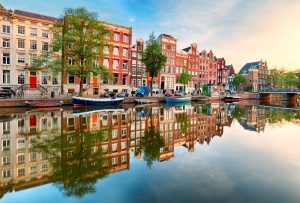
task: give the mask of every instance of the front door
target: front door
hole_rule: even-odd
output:
[[[30,79],[29,80],[30,88],[36,88],[37,80],[36,71],[30,71]]]
[[[98,77],[97,76],[93,76],[93,87],[97,87],[98,85]]]

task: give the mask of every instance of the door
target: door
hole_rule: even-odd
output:
[[[93,87],[97,87],[98,85],[98,77],[97,76],[93,76]]]
[[[30,71],[30,79],[29,80],[30,88],[36,88],[37,80],[36,71]]]

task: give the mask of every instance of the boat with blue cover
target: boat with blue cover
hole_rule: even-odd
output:
[[[191,101],[191,97],[166,97],[166,102],[169,103],[178,103],[187,102]]]
[[[73,105],[89,105],[96,106],[113,105],[118,105],[123,103],[124,98],[103,98],[97,99],[99,98],[93,98],[77,97],[73,97]]]

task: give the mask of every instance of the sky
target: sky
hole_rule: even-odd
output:
[[[232,64],[238,71],[245,63],[260,60],[267,60],[269,68],[278,67],[292,70],[300,68],[300,54],[299,50],[300,42],[300,0],[184,0],[0,0],[4,7],[10,9],[17,9],[29,11],[57,17],[62,16],[64,8],[69,8],[84,7],[91,11],[97,12],[100,20],[131,27],[133,28],[133,41],[137,38],[141,37],[147,39],[152,30],[157,36],[163,33],[169,34],[177,39],[177,49],[181,49],[187,47],[192,43],[197,43],[200,51],[204,49],[208,50],[212,49],[214,54],[218,57],[224,57],[227,64]]]

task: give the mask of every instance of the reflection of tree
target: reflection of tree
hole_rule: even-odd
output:
[[[242,108],[242,107],[236,105],[232,112],[233,119],[234,118],[238,120],[242,117],[244,116],[244,112]]]
[[[269,110],[266,115],[266,117],[269,123],[278,123],[283,121],[284,120],[289,122],[293,120],[291,119],[297,119],[298,117],[297,113],[293,112],[295,111],[279,110]]]
[[[84,119],[81,115],[79,118],[79,128],[75,129],[75,131],[66,133],[61,133],[61,135],[48,140],[36,144],[34,148],[35,149],[47,154],[49,160],[50,160],[52,168],[52,172],[49,177],[49,181],[54,182],[60,190],[64,191],[65,195],[81,197],[87,193],[94,193],[96,190],[94,185],[98,179],[103,178],[108,174],[108,169],[104,169],[103,166],[104,159],[102,155],[101,141],[103,136],[102,131],[94,132],[85,132],[85,124]]]
[[[180,114],[178,118],[177,117],[177,122],[180,124],[181,130],[183,134],[187,133],[187,131],[190,126],[191,125],[189,120],[188,117],[187,113],[183,113],[185,114]]]
[[[164,141],[160,134],[159,130],[153,125],[152,120],[153,116],[152,113],[152,109],[151,107],[150,120],[151,120],[150,127],[145,130],[145,133],[143,137],[141,137],[141,143],[143,154],[143,158],[146,162],[148,167],[151,168],[151,166],[153,163],[153,161],[159,160],[160,152],[160,148],[164,146]]]

